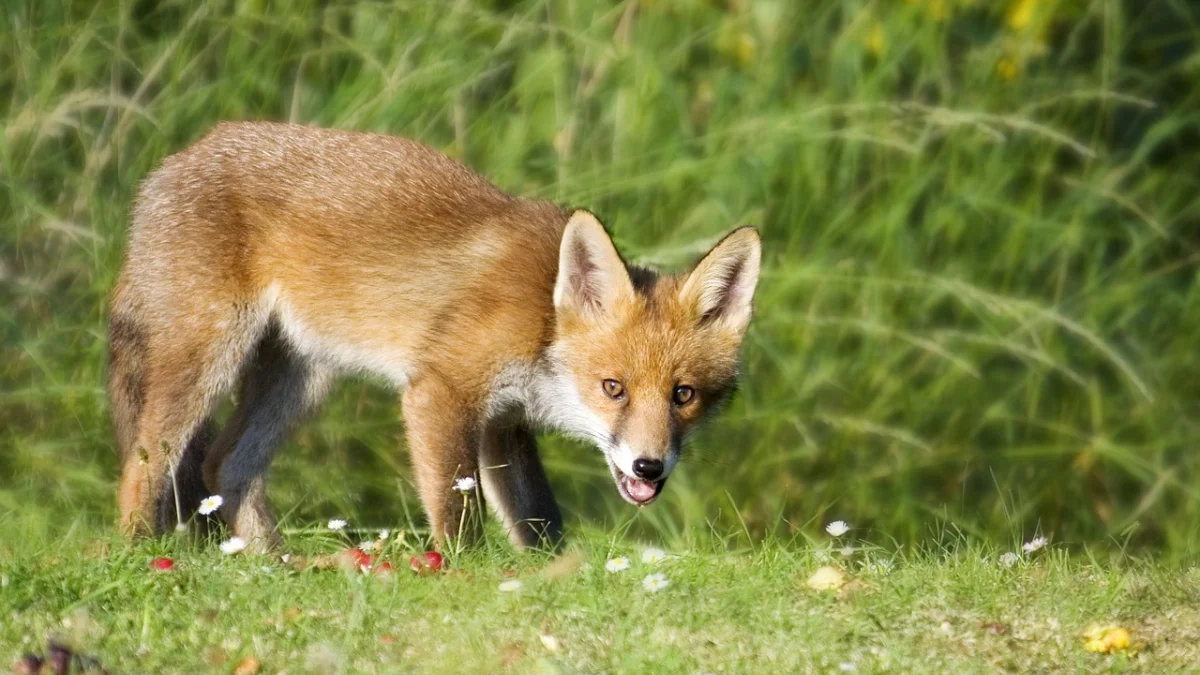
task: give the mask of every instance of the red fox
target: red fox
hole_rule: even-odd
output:
[[[656,500],[679,459],[681,444],[698,423],[732,393],[738,379],[740,345],[750,322],[761,259],[758,231],[747,226],[728,233],[686,276],[668,276],[625,264],[594,214],[506,194],[466,167],[424,145],[396,137],[275,123],[226,123],[161,164],[141,185],[112,302],[108,388],[123,465],[118,497],[121,528],[130,536],[162,532],[209,494],[223,495],[222,518],[257,551],[280,543],[266,498],[266,477],[276,446],[318,405],[335,375],[354,372],[381,376],[402,392],[402,411],[419,493],[437,543],[459,536],[464,508],[492,505],[516,546],[559,545],[563,520],[537,453],[534,429],[555,428],[593,442],[603,454],[620,495],[635,506]],[[219,432],[210,418],[214,404],[240,386],[233,415]],[[451,488],[459,477],[478,476],[480,488],[465,498]]]

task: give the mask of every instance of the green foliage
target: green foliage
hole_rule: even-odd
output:
[[[8,2],[0,12],[0,410],[0,511],[6,531],[46,534],[76,522],[111,523],[115,464],[103,390],[106,300],[120,260],[125,222],[136,183],[158,162],[226,119],[278,119],[411,136],[460,158],[508,190],[587,206],[600,214],[633,257],[681,268],[733,225],[756,224],[765,236],[765,267],[741,396],[700,438],[660,504],[637,515],[632,527],[680,539],[701,537],[709,521],[762,536],[845,516],[887,538],[912,543],[947,523],[968,533],[1015,541],[1039,528],[1071,543],[1119,538],[1189,552],[1200,535],[1196,440],[1200,437],[1200,305],[1198,217],[1196,9],[1173,2],[704,2],[700,0],[434,3],[210,2]],[[291,523],[344,514],[386,523],[416,509],[393,396],[369,384],[351,383],[281,453],[271,490]],[[551,438],[544,452],[566,511],[574,521],[611,526],[629,519],[593,450]]]

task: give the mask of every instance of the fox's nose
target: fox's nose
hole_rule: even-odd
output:
[[[651,481],[659,479],[663,472],[664,465],[661,460],[640,458],[635,460],[632,465],[633,471],[637,478]]]

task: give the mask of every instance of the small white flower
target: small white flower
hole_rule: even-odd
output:
[[[347,525],[347,521],[343,519],[331,519],[327,524],[328,529],[335,531],[340,531],[344,529]]]
[[[840,549],[839,552],[843,557],[850,557],[854,555],[855,549],[851,546],[847,546]]]
[[[360,543],[358,548],[365,553],[369,553],[376,549],[379,545],[377,542],[369,540],[365,540]]]
[[[468,476],[457,478],[453,485],[453,489],[462,493],[468,493],[474,490],[476,485],[476,481],[474,477]]]
[[[1007,552],[999,557],[999,561],[1000,565],[1005,568],[1012,568],[1019,560],[1019,556],[1013,552]]]
[[[844,521],[839,520],[829,523],[825,528],[827,533],[834,537],[840,537],[846,534],[850,529],[849,525]]]
[[[608,560],[605,565],[606,570],[611,573],[617,573],[629,569],[630,565],[630,562],[628,558],[621,556],[617,556]]]
[[[648,548],[643,551],[641,557],[643,563],[650,564],[657,564],[666,560],[667,556],[665,552],[657,548]]]
[[[669,582],[665,574],[661,573],[652,573],[644,578],[643,583],[643,588],[649,592],[657,592],[667,587]]]
[[[1028,542],[1023,545],[1023,551],[1028,554],[1038,551],[1047,545],[1048,541],[1045,537],[1041,537],[1039,536]]]
[[[500,592],[516,592],[522,588],[523,584],[520,580],[515,579],[512,579],[501,582],[498,587]]]
[[[239,537],[232,537],[232,538],[220,544],[220,550],[227,555],[232,555],[244,550],[247,546],[246,541]]]
[[[212,495],[202,500],[199,507],[198,512],[202,515],[209,515],[217,511],[223,504],[223,498],[219,495]]]
[[[390,535],[390,531],[387,529],[382,529],[377,537],[381,540],[387,540]]]

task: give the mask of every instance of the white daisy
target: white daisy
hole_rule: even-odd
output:
[[[1048,540],[1044,537],[1039,536],[1024,544],[1022,548],[1025,553],[1028,554],[1038,551],[1048,544]]]
[[[223,504],[223,498],[219,495],[212,495],[202,500],[199,507],[198,512],[202,515],[209,515],[217,511]]]
[[[233,537],[232,538],[220,544],[220,550],[227,555],[232,555],[244,550],[248,544],[241,537]]]
[[[1019,560],[1019,556],[1013,552],[1007,552],[999,557],[999,562],[1002,567],[1010,568],[1016,564]]]
[[[365,540],[360,543],[358,548],[365,553],[369,553],[376,549],[380,545],[375,541],[369,540]]]
[[[630,565],[630,562],[628,558],[621,556],[617,556],[608,560],[605,565],[606,570],[611,573],[617,573],[629,569]]]
[[[474,477],[470,476],[467,476],[456,479],[453,485],[453,489],[462,493],[467,493],[473,491],[476,485],[476,481]]]
[[[377,537],[381,540],[387,540],[390,535],[390,531],[387,529],[382,529]]]
[[[643,550],[641,557],[643,563],[650,564],[657,564],[667,559],[667,555],[663,550],[656,548],[648,548]]]
[[[825,528],[827,533],[834,537],[840,537],[846,534],[850,528],[846,522],[841,520],[830,522]]]
[[[344,529],[347,525],[347,521],[343,519],[331,519],[327,524],[328,529],[335,531],[340,531]]]
[[[667,587],[669,582],[665,574],[661,573],[652,573],[644,578],[643,583],[643,588],[649,592],[657,592]]]
[[[523,584],[520,580],[515,579],[512,579],[501,582],[497,588],[501,592],[516,592],[522,588]]]

